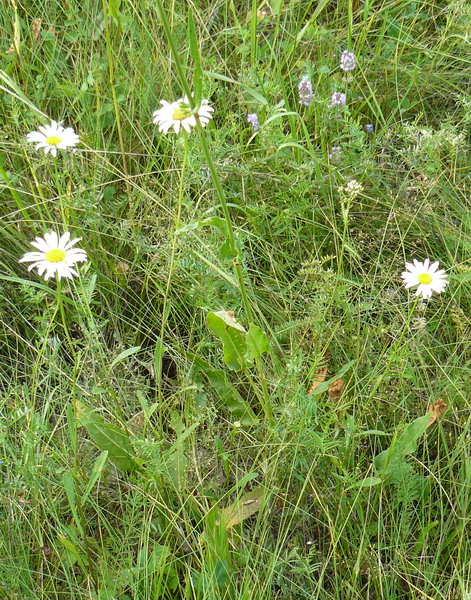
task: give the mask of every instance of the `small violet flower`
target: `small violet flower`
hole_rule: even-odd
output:
[[[259,124],[258,115],[255,113],[249,113],[247,116],[247,122],[252,126],[253,130],[255,133],[259,131]]]
[[[338,106],[340,107],[345,105],[346,103],[346,94],[344,93],[338,92],[334,92],[331,97],[331,106]]]
[[[373,124],[366,124],[365,127],[367,133],[371,134],[375,131],[374,130]]]
[[[298,86],[299,97],[299,101],[301,105],[308,106],[312,103],[313,99],[313,90],[311,82],[308,76],[304,75]]]
[[[344,50],[341,55],[340,62],[340,67],[343,71],[348,72],[353,71],[356,67],[356,62],[355,55],[351,52]]]

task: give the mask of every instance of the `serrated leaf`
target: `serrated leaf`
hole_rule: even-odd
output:
[[[138,465],[135,459],[134,451],[131,444],[127,431],[119,426],[108,423],[97,413],[92,409],[82,404],[77,403],[77,408],[78,424],[86,429],[89,435],[100,451],[107,451],[111,460],[123,471],[132,471],[136,469]]]
[[[232,312],[227,311],[209,312],[207,318],[207,325],[212,332],[219,337],[223,345],[223,359],[229,368],[236,371],[244,369],[246,366],[245,356],[247,351],[246,332],[242,325],[236,321]]]
[[[260,327],[256,325],[251,324],[248,331],[246,335],[247,351],[247,357],[251,360],[259,358],[265,353],[269,352],[270,348],[269,341],[266,335]]]
[[[231,506],[227,507],[221,511],[221,522],[225,525],[225,529],[227,530],[239,524],[244,520],[258,512],[261,506],[264,495],[264,491],[263,488],[257,488],[249,493],[245,494],[239,499],[234,502]]]

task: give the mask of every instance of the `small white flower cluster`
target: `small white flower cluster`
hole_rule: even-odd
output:
[[[343,71],[348,72],[353,71],[356,67],[356,60],[355,55],[351,52],[344,50],[341,55],[340,60],[340,67]]]
[[[346,103],[346,94],[344,93],[338,92],[334,92],[331,97],[331,106],[338,106],[340,107],[345,105]]]
[[[313,99],[313,90],[311,82],[308,76],[304,75],[298,86],[299,99],[300,105],[308,106],[312,103]]]
[[[346,196],[350,199],[352,199],[356,197],[362,193],[364,189],[362,184],[355,179],[351,179],[353,180],[348,181],[345,185],[338,188],[338,192]]]

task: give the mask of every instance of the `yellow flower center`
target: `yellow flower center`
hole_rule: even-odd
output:
[[[52,135],[50,136],[48,136],[45,140],[46,143],[51,146],[56,146],[62,142],[62,138],[58,136]]]
[[[52,263],[56,263],[60,262],[66,257],[66,253],[63,249],[57,248],[56,249],[52,249],[47,251],[45,254],[45,260]]]
[[[172,115],[172,119],[181,121],[186,119],[190,117],[192,113],[190,107],[184,105],[180,105],[178,108],[173,111]]]
[[[426,273],[421,273],[423,274],[419,274],[417,278],[420,284],[424,284],[427,285],[431,283],[432,281],[432,277],[430,274]]]

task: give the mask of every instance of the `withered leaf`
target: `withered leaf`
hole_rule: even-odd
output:
[[[336,380],[329,386],[328,391],[328,393],[330,400],[334,401],[334,402],[338,400],[341,395],[342,392],[345,384],[342,378],[340,378]]]
[[[311,385],[307,393],[312,394],[316,389],[325,379],[327,375],[327,370],[328,372],[327,365],[323,367],[319,368],[316,373]]]
[[[40,18],[34,18],[32,22],[31,28],[33,37],[34,40],[37,41],[40,35],[42,19]]]
[[[428,409],[428,413],[430,416],[430,421],[427,427],[429,427],[438,421],[443,415],[446,412],[447,406],[444,401],[439,397],[436,402],[430,405]]]
[[[240,499],[236,500],[231,506],[224,508],[221,512],[221,522],[225,524],[225,529],[227,530],[239,524],[244,520],[256,513],[257,513],[260,508],[264,494],[264,490],[259,487],[253,491],[243,495]]]

